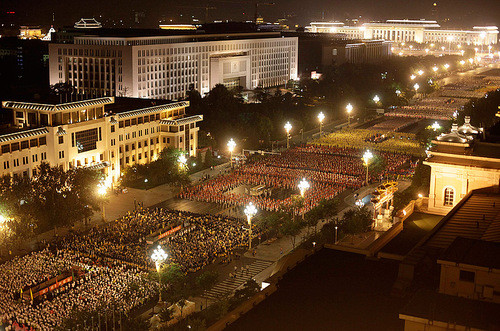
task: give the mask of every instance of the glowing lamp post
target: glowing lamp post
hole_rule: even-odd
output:
[[[450,65],[446,63],[445,65],[444,63],[444,68],[447,70],[450,66]]]
[[[252,241],[252,218],[256,215],[257,211],[257,209],[253,204],[251,201],[246,207],[244,210],[245,215],[247,216],[247,220],[249,227],[249,249],[251,249]]]
[[[97,192],[100,197],[101,195],[102,201],[101,215],[103,223],[105,220],[105,208],[104,199],[106,195],[107,191],[107,189],[105,185],[101,183],[98,186]]]
[[[435,66],[431,69],[436,73],[437,72],[439,68],[436,66]]]
[[[152,252],[151,258],[155,263],[156,270],[158,274],[159,286],[159,302],[161,302],[161,283],[160,272],[160,268],[164,261],[168,258],[168,254],[164,251],[160,245],[158,245],[156,249]]]
[[[325,116],[323,112],[320,112],[317,117],[320,124],[320,129],[319,134],[320,132],[320,138],[322,135],[322,127],[323,121],[325,118]]]
[[[431,127],[434,131],[438,131],[437,130],[441,129],[441,127],[439,123],[438,122],[434,122]]]
[[[419,87],[420,87],[418,83],[417,83],[415,85],[414,83],[413,89],[414,87],[416,94],[418,91]]]
[[[353,108],[353,107],[349,102],[346,107],[346,111],[348,115],[348,123],[350,126],[350,121],[352,117],[351,112],[352,114]]]
[[[366,167],[366,185],[368,185],[368,178],[369,172],[368,174],[370,160],[373,158],[373,153],[372,155],[371,151],[367,150],[363,155],[362,160],[363,158],[364,164]]]
[[[301,196],[304,197],[305,193],[305,191],[309,189],[310,187],[310,185],[308,181],[304,178],[299,182],[298,187],[300,191]]]
[[[233,152],[236,146],[236,142],[232,138],[228,141],[227,146],[230,153],[230,157],[231,169],[233,166]]]
[[[410,77],[411,80],[414,80],[416,77],[416,75],[412,74]]]
[[[284,126],[285,132],[286,130],[287,142],[287,150],[290,146],[290,132],[292,128],[292,126],[290,122],[287,122]]]
[[[378,104],[380,101],[380,97],[377,95],[375,95],[372,100],[373,100],[375,104]]]
[[[424,71],[422,70],[420,70],[417,72],[419,76],[422,76],[424,73]]]

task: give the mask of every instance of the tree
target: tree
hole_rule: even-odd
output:
[[[217,283],[219,276],[218,272],[214,271],[207,271],[197,277],[196,282],[197,286],[199,287],[201,291],[205,291],[211,289]],[[206,306],[208,306],[208,299],[206,299]]]
[[[296,238],[297,235],[299,234],[303,224],[300,220],[295,222],[292,218],[288,217],[287,217],[281,227],[281,233],[290,237],[293,249],[295,248]]]
[[[251,279],[249,279],[242,288],[235,291],[234,298],[237,302],[239,302],[247,300],[260,291],[260,287],[255,280]]]
[[[171,320],[173,319],[174,315],[173,309],[165,307],[166,308],[161,309],[159,313],[158,314],[159,319],[160,317],[161,322],[166,324]]]

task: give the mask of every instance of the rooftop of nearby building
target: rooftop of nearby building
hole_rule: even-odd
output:
[[[459,237],[457,237],[440,258],[440,260],[458,263],[497,269],[500,268],[500,242],[494,242],[474,239]]]
[[[497,329],[500,324],[500,316],[498,313],[500,310],[500,304],[491,303],[463,298],[455,296],[437,293],[429,290],[419,290],[412,298],[404,308],[400,312],[400,318],[404,318],[405,316],[409,316],[423,319],[427,321],[438,321],[449,325],[466,326],[474,329],[487,330]]]
[[[435,228],[414,247],[405,258],[404,263],[409,264],[416,264],[423,260],[426,256],[432,259],[438,259],[451,245],[457,237],[494,242],[500,242],[500,194],[498,186],[474,190],[470,192],[437,224]]]
[[[109,115],[113,114],[117,114],[129,111],[147,108],[161,105],[170,104],[174,102],[168,100],[154,99],[135,98],[121,97],[115,97],[115,100],[113,104],[106,105],[105,110]]]

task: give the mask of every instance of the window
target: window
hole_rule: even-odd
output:
[[[63,136],[59,136],[58,139],[59,144],[63,144],[64,142],[64,137]]]
[[[76,132],[75,136],[76,138],[76,145],[78,149],[78,153],[80,153],[96,149],[97,148],[96,144],[98,140],[98,130],[99,129],[96,128],[92,129]]]
[[[41,155],[41,159],[42,161],[47,159],[46,154],[46,152],[42,152]],[[26,158],[27,160],[27,157]]]
[[[59,151],[59,159],[65,158],[64,157],[64,151]]]
[[[449,188],[449,187],[445,189],[444,194],[444,206],[453,206],[454,196],[454,192],[453,188]]]
[[[111,133],[114,133],[115,131],[115,125],[111,125]]]
[[[473,283],[475,279],[475,272],[468,271],[464,270],[460,270],[460,272],[459,277],[460,281],[471,282]]]
[[[9,169],[9,161],[4,161],[4,169]]]
[[[32,157],[32,162],[37,162],[38,160],[38,155],[37,154],[33,154]]]

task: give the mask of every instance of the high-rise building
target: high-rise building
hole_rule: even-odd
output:
[[[292,79],[296,79],[298,70],[297,55],[298,42],[297,37],[284,37],[279,32],[259,33],[190,34],[185,32],[181,35],[172,35],[160,30],[114,30],[96,29],[79,36],[74,36],[71,43],[54,43],[49,46],[50,72],[50,84],[66,82],[72,85],[78,93],[94,96],[119,96],[176,100],[185,96],[187,91],[195,88],[203,95],[217,84],[223,84],[229,88],[241,86],[245,89],[263,88],[281,85]]]

